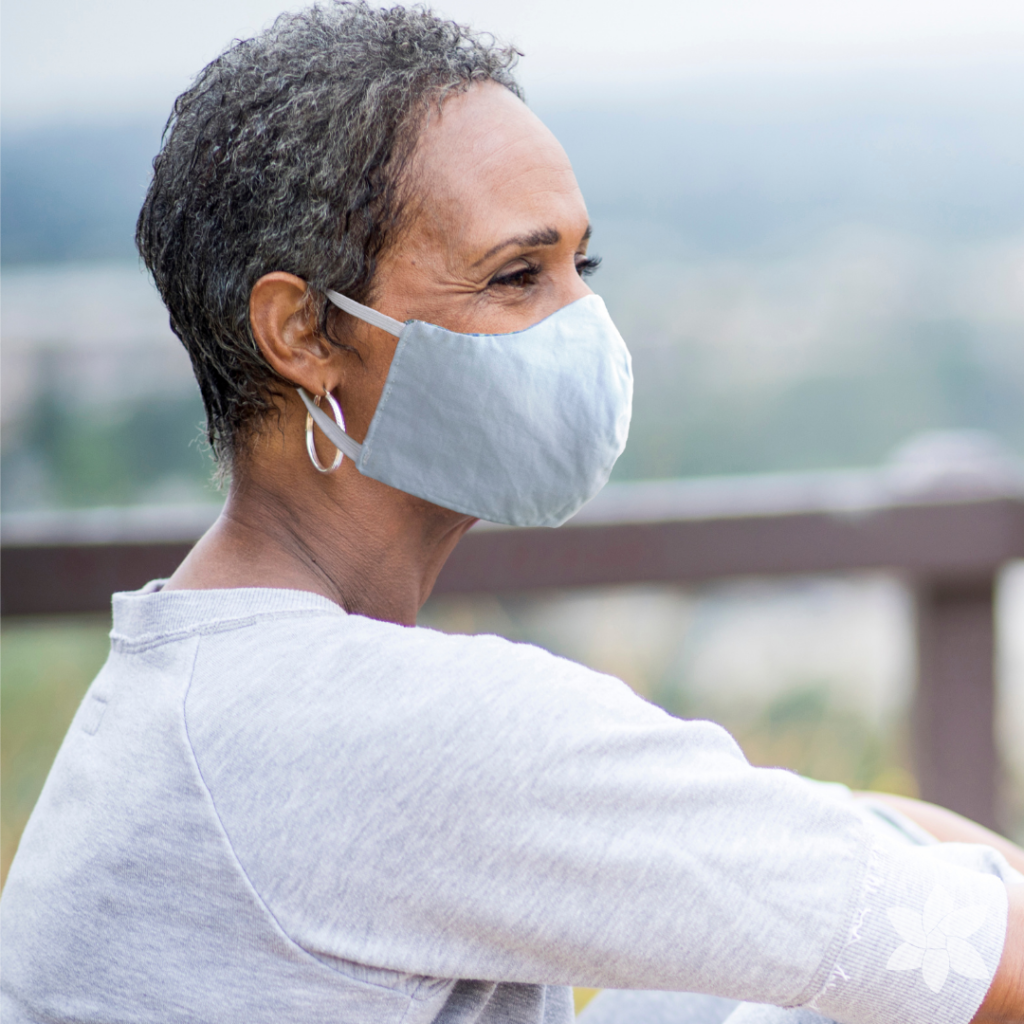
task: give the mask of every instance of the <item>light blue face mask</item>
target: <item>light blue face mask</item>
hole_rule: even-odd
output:
[[[400,322],[329,290],[327,298],[344,311],[400,338],[381,397],[363,444],[358,444],[300,387],[299,393],[315,423],[341,452],[353,460],[361,474],[449,509],[492,522],[520,526],[560,526],[603,487],[626,442],[631,413],[632,377],[630,356],[600,297],[592,295],[579,299],[523,331],[494,335],[461,334],[421,321]]]

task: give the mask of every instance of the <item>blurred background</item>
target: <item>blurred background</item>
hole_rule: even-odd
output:
[[[592,249],[605,260],[592,286],[603,295],[635,357],[636,401],[630,443],[614,474],[619,481],[878,466],[910,438],[932,431],[984,431],[1011,460],[1024,452],[1024,6],[991,0],[634,0],[630,5],[602,0],[444,0],[437,9],[517,44],[528,99],[572,157],[595,226]],[[96,506],[217,503],[189,364],[133,251],[132,229],[169,106],[197,70],[235,37],[255,32],[279,11],[282,0],[180,0],[159,6],[124,0],[6,0],[3,6],[2,259],[2,504],[5,515]],[[714,718],[732,729],[751,759],[865,787],[914,794],[906,715],[914,676],[912,601],[900,580],[873,574],[767,582],[754,580],[694,588],[635,587],[560,594],[434,599],[421,622],[444,630],[493,632],[536,643],[616,675],[675,714]],[[70,717],[107,650],[105,619],[5,622],[2,634],[2,869],[4,873]],[[1003,815],[1010,833],[1024,837],[1024,571],[1011,565],[999,584],[999,736],[1008,770]]]

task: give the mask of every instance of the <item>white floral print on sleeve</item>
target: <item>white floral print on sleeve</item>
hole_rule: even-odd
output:
[[[990,974],[978,952],[965,940],[981,927],[988,913],[988,908],[977,904],[957,909],[951,896],[942,887],[936,887],[926,901],[921,914],[903,907],[890,908],[887,913],[888,918],[904,942],[893,953],[886,966],[893,971],[922,970],[924,982],[935,993],[940,992],[946,981],[950,970],[966,978],[987,980]]]

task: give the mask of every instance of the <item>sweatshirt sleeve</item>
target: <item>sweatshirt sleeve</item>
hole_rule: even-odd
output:
[[[847,935],[820,990],[802,1004],[834,1021],[970,1022],[986,994],[1002,952],[1007,916],[1006,888],[999,876],[979,869],[972,856],[935,856],[943,847],[899,847],[879,841],[873,846],[857,909],[847,926]]]
[[[857,807],[783,770],[752,768],[728,733],[712,723],[677,720],[639,698],[621,682],[530,647],[487,637],[450,637],[351,618],[342,637],[309,635],[275,660],[272,634],[250,647],[212,636],[200,647],[185,713],[195,758],[241,869],[289,937],[314,956],[436,977],[702,992],[780,1006],[802,1006],[845,1024],[966,1024],[981,1003],[1001,954],[1008,906],[1001,879],[915,848],[884,842]]]

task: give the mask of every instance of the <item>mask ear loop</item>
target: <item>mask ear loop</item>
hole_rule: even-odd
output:
[[[325,387],[324,392],[334,416],[333,424],[320,409],[321,397],[310,397],[303,388],[297,387],[298,394],[307,408],[307,414],[305,431],[307,452],[315,468],[322,473],[331,473],[339,467],[346,453],[353,461],[358,462],[362,447],[344,433],[345,425],[343,415],[337,402]],[[326,296],[335,306],[356,317],[397,337],[401,335],[404,324],[373,309],[356,302],[332,290],[326,290]],[[314,420],[328,439],[338,450],[331,467],[325,467],[319,462],[314,445],[313,430]]]
[[[307,411],[305,430],[306,449],[313,465],[320,473],[328,474],[337,470],[343,461],[344,455],[341,449],[337,449],[335,457],[331,465],[327,468],[321,464],[317,456],[313,432],[313,417],[311,412]],[[345,424],[341,408],[329,391],[325,387],[324,396],[330,405],[335,421],[340,429],[344,430]],[[320,407],[321,396],[317,396],[312,399],[314,406]]]

